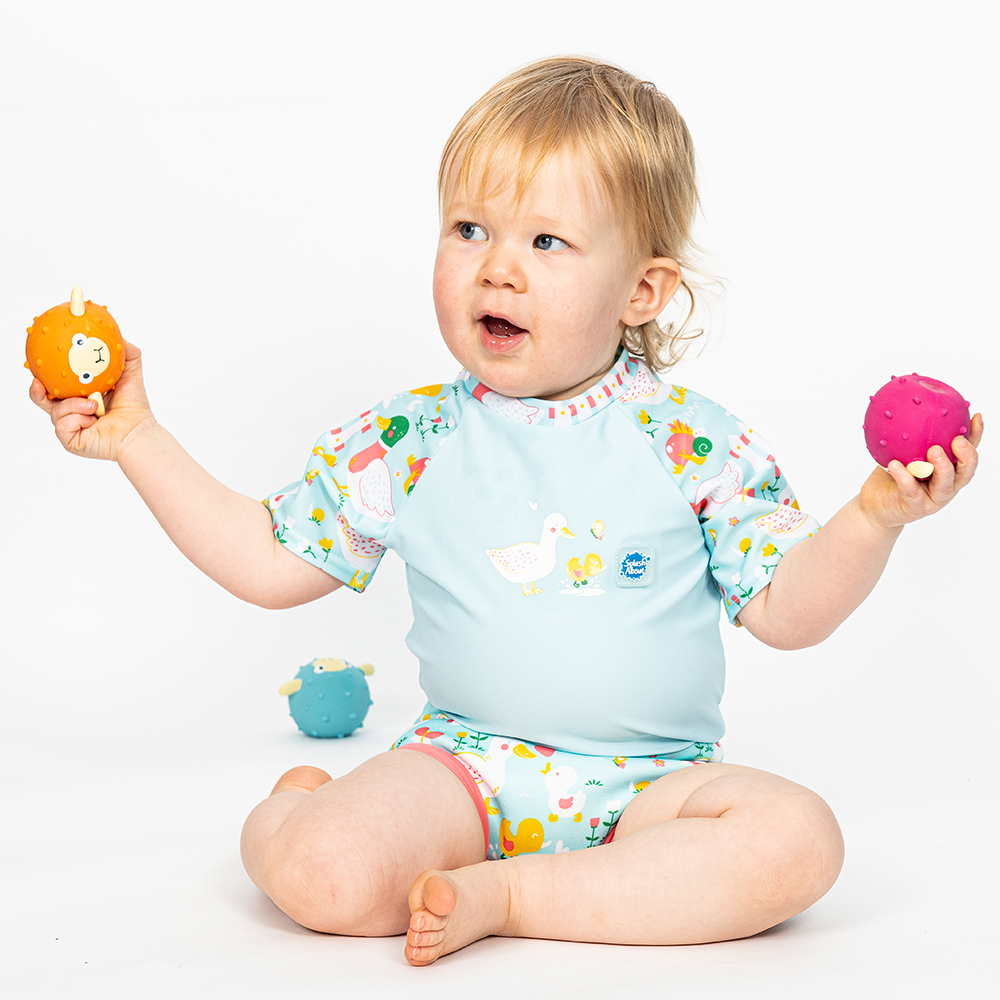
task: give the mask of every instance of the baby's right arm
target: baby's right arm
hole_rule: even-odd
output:
[[[142,377],[140,351],[127,344],[125,369],[104,417],[95,417],[96,402],[82,398],[49,401],[39,380],[32,382],[30,399],[50,415],[58,439],[69,452],[83,456],[116,461],[171,539],[192,563],[237,597],[266,608],[292,607],[318,598],[342,586],[341,582],[286,550],[273,535],[269,511],[258,501],[232,491],[208,474],[154,418],[146,397]]]

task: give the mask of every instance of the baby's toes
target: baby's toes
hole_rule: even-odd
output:
[[[403,954],[409,963],[416,966],[428,965],[434,962],[444,953],[443,932],[430,932],[436,940],[428,940],[428,932],[422,932],[418,932],[419,943],[412,943],[409,932],[407,936],[407,944]]]
[[[439,932],[446,926],[448,915],[439,915],[427,910],[421,910],[411,914],[408,934],[415,934],[435,932]]]
[[[432,948],[438,946],[443,942],[445,934],[443,929],[436,929],[415,931],[411,929],[407,933],[407,944],[413,948]]]

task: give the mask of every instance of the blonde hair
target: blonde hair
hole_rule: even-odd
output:
[[[669,322],[663,329],[655,318],[640,326],[627,328],[621,342],[655,370],[673,365],[702,330],[684,332],[694,310],[695,296],[683,273],[697,250],[690,236],[698,203],[694,150],[686,124],[668,98],[648,83],[616,66],[583,57],[556,57],[530,64],[499,81],[464,114],[444,146],[438,177],[439,198],[443,207],[448,192],[458,185],[468,190],[471,177],[478,176],[478,191],[469,193],[480,199],[489,195],[493,164],[507,162],[513,170],[516,197],[521,198],[547,154],[568,147],[590,158],[607,199],[623,229],[631,235],[641,257],[670,257],[682,267],[682,286],[690,300],[690,309],[678,327]],[[508,180],[506,173],[494,190]]]

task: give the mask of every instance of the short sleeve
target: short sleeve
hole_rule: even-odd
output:
[[[378,442],[379,435],[372,432],[374,421],[365,421],[364,416],[356,424],[343,428],[335,428],[320,436],[310,454],[302,478],[263,500],[271,515],[275,537],[289,550],[360,592],[367,587],[385,551],[382,542],[389,520],[378,521],[376,530],[366,533],[355,528],[347,518],[360,522],[350,502],[348,473],[349,457]]]
[[[361,593],[366,589],[387,547],[392,547],[387,538],[406,501],[430,461],[432,451],[441,444],[453,422],[452,387],[437,384],[394,396],[347,424],[332,429],[320,436],[310,454],[301,479],[262,501],[271,513],[274,534],[288,549]]]
[[[781,471],[767,442],[755,431],[727,413],[722,427],[706,427],[717,460],[702,475],[690,474],[683,487],[701,524],[710,560],[710,570],[720,590],[729,619],[733,621],[745,605],[770,582],[771,575],[781,559],[796,543],[820,531],[820,523],[800,509],[794,493]]]
[[[687,388],[662,382],[642,364],[638,376],[623,398],[636,422],[697,517],[708,553],[710,573],[719,589],[730,620],[734,622],[742,607],[766,586],[780,559],[798,542],[819,531],[820,524],[801,509],[768,444],[759,433],[717,403]]]

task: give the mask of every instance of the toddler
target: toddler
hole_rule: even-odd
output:
[[[616,67],[585,59],[559,57],[526,67],[497,84],[463,116],[444,149],[439,178],[442,226],[433,282],[441,336],[463,368],[455,382],[406,391],[324,433],[310,452],[302,479],[260,502],[233,493],[202,470],[154,419],[144,394],[139,350],[128,347],[126,370],[102,418],[91,400],[48,401],[37,381],[30,392],[71,452],[116,460],[175,543],[198,566],[235,595],[266,607],[290,607],[343,588],[366,591],[386,547],[404,559],[415,620],[408,638],[429,703],[389,750],[336,780],[311,766],[288,771],[250,815],[241,836],[249,877],[287,914],[307,927],[340,935],[406,935],[405,958],[419,966],[490,934],[643,944],[706,942],[752,935],[803,910],[828,891],[841,869],[843,840],[830,808],[813,792],[769,773],[722,762],[720,599],[730,619],[777,649],[803,648],[828,636],[871,591],[903,526],[947,504],[974,475],[982,418],[953,443],[957,466],[932,447],[932,478],[919,483],[897,462],[875,472],[823,529],[802,511],[765,441],[723,407],[655,375],[687,335],[656,320],[685,281],[696,196],[693,151],[684,122],[664,95]]]

